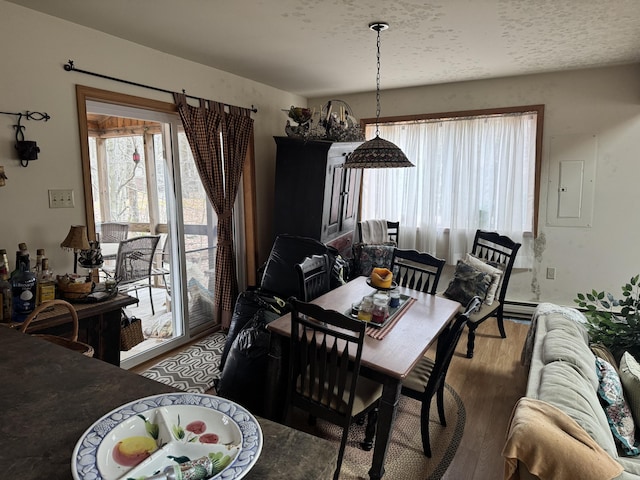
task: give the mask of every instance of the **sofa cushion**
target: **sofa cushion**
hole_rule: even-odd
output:
[[[589,341],[588,333],[584,325],[568,317],[558,314],[551,314],[547,319],[546,323],[547,327],[547,331],[558,330],[563,330],[575,336],[575,341],[581,340],[579,341],[585,345],[588,345]]]
[[[622,385],[620,379],[613,366],[603,359],[596,358],[596,364],[600,382],[598,393],[602,401],[604,409],[608,419],[610,427],[615,439],[620,447],[623,454],[629,456],[637,456],[640,452],[635,441],[635,427],[631,413],[627,403],[624,398]]]
[[[618,457],[617,449],[607,419],[596,392],[591,383],[583,376],[569,362],[556,361],[543,366],[541,370],[540,383],[538,390],[538,398],[559,408],[572,418],[610,455],[614,458]]]
[[[640,425],[640,365],[634,357],[630,353],[625,352],[622,357],[620,363],[619,373],[622,383],[625,397],[627,400],[634,419],[636,427]]]
[[[557,324],[549,330],[546,334],[542,348],[542,360],[544,364],[548,364],[557,361],[567,362],[583,377],[590,383],[592,389],[595,390],[599,387],[599,380],[594,367],[594,363],[595,357],[586,343],[578,340],[576,334],[572,328],[565,329],[557,328]]]

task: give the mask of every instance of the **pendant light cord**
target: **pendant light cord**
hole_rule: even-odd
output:
[[[380,58],[380,51],[381,41],[380,36],[381,28],[376,28],[377,32],[377,65],[376,88],[376,106],[377,104],[376,113],[376,129],[375,133],[377,138],[379,135],[379,119],[381,111],[380,102],[380,69],[381,65]]]

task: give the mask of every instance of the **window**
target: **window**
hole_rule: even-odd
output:
[[[383,121],[378,126],[380,136],[398,145],[414,164],[415,168],[383,169],[368,169],[363,172],[362,219],[381,218],[401,222],[400,246],[433,253],[453,264],[470,249],[476,229],[497,231],[523,244],[517,265],[523,267],[531,266],[531,254],[526,252],[537,223],[538,181],[543,105],[497,110],[423,116]],[[370,139],[375,133],[375,123],[368,123],[365,135]]]

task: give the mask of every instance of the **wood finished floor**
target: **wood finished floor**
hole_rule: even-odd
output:
[[[520,355],[529,327],[527,323],[505,321],[506,339],[500,337],[495,319],[489,319],[477,328],[476,345],[473,359],[466,359],[466,331],[460,342],[449,369],[446,381],[456,390],[463,401],[466,411],[466,422],[463,438],[452,463],[442,480],[499,480],[503,478],[504,463],[501,454],[512,410],[517,400],[525,394],[528,371],[520,363]]]

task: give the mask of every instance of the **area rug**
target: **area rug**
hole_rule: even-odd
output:
[[[146,377],[177,388],[187,392],[203,393],[212,388],[215,379],[219,377],[219,366],[226,339],[225,333],[215,333],[200,340],[174,356],[165,359],[140,374]]]
[[[445,388],[445,415],[447,427],[440,426],[434,397],[430,415],[430,436],[432,452],[432,458],[424,457],[420,429],[420,402],[401,395],[397,416],[385,463],[385,478],[408,480],[438,480],[443,476],[454,457],[463,435],[466,416],[463,402],[453,388],[446,383]],[[367,452],[359,448],[359,444],[364,438],[364,425],[351,424],[340,476],[340,480],[369,480],[368,471],[371,465],[373,450]],[[318,419],[315,427],[303,427],[306,431],[335,442],[337,450],[341,436],[341,429],[329,423]]]

